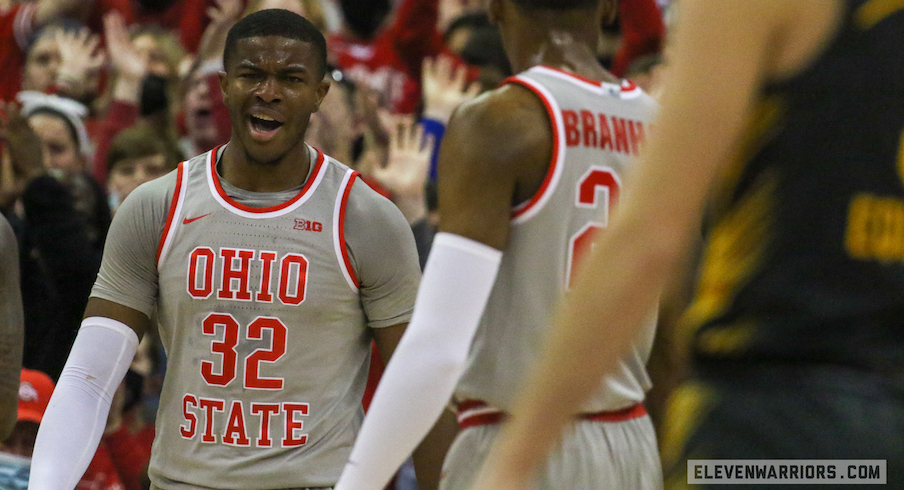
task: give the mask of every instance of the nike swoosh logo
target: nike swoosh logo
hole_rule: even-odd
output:
[[[205,217],[209,215],[210,213],[203,215],[192,218],[186,218],[183,220],[183,224],[186,225],[191,223],[192,222]]]

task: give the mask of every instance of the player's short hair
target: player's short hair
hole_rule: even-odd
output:
[[[321,32],[309,21],[296,13],[282,9],[265,9],[248,15],[239,20],[228,32],[223,55],[224,67],[228,69],[231,59],[235,55],[236,45],[239,40],[255,37],[278,36],[308,43],[315,49],[319,63],[319,76],[324,76],[326,71],[327,57],[326,41]]]
[[[515,4],[525,9],[532,10],[564,10],[593,9],[602,3],[609,0],[513,0]]]

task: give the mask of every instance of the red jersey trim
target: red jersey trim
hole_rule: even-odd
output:
[[[538,65],[531,69],[539,73],[543,73],[543,71],[554,72],[548,74],[564,78],[580,85],[589,85],[587,88],[597,91],[604,89],[607,86],[619,86],[621,98],[633,98],[640,95],[643,91],[632,81],[627,79],[623,79],[618,83],[612,83],[595,80],[551,66],[545,65]]]
[[[484,402],[477,400],[466,400],[457,405],[459,429],[464,429],[478,426],[495,424],[504,420],[509,415],[501,410],[490,407]],[[581,414],[578,418],[585,421],[608,422],[621,422],[638,418],[648,415],[642,403],[638,403],[619,410]]]
[[[182,192],[183,182],[183,174],[185,171],[185,162],[181,162],[177,168],[177,172],[176,185],[162,234],[158,245],[156,257],[158,266],[162,255],[167,238],[173,231],[173,226]]]
[[[360,282],[352,266],[345,237],[345,221],[347,205],[351,190],[356,180],[361,175],[358,171],[353,171],[346,184],[340,201],[338,217],[338,238],[340,246],[342,260],[346,271],[356,289],[360,287]]]
[[[522,216],[536,206],[550,189],[550,185],[557,169],[560,149],[559,136],[560,129],[556,119],[556,114],[551,102],[547,97],[531,84],[517,77],[510,77],[503,82],[503,84],[517,84],[526,88],[535,94],[542,102],[546,110],[552,127],[553,139],[553,148],[551,160],[543,182],[540,188],[530,200],[515,207],[512,213],[512,219],[517,218]]]
[[[300,191],[291,199],[283,203],[273,206],[262,208],[256,208],[247,206],[235,201],[226,194],[221,185],[219,177],[216,171],[217,154],[223,144],[210,151],[208,170],[217,193],[225,202],[236,209],[250,213],[260,214],[274,212],[282,210],[292,205],[306,196],[312,187],[322,169],[325,159],[324,154],[315,148],[317,156],[314,168],[310,173],[309,177]]]

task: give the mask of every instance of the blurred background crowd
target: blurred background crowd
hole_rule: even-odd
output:
[[[323,31],[328,41],[331,90],[308,130],[307,143],[363,173],[366,182],[396,203],[413,228],[424,264],[435,220],[435,161],[445,125],[457,106],[492,88],[511,74],[498,32],[488,17],[485,0],[42,0],[23,2],[0,0],[0,211],[12,225],[18,241],[25,324],[24,368],[19,391],[19,421],[12,435],[0,445],[0,479],[7,488],[17,488],[15,470],[3,470],[5,461],[26,461],[30,455],[38,425],[73,342],[99,265],[108,226],[119,205],[137,186],[173,170],[182,161],[229,141],[231,126],[218,84],[227,30],[243,15],[266,8],[285,8],[305,16]],[[154,334],[146,336],[113,404],[103,441],[78,489],[147,489],[146,468],[154,435],[154,413],[167,360]],[[597,58],[617,76],[629,78],[654,95],[670,5],[667,0],[621,0],[617,17],[601,20]],[[398,480],[397,488],[413,488],[409,477]]]

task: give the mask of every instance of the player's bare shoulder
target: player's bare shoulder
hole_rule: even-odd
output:
[[[440,174],[454,174],[460,172],[483,176],[501,182],[515,180],[517,187],[531,188],[536,180],[542,181],[552,152],[553,130],[548,113],[541,100],[529,90],[516,84],[505,84],[459,107],[451,119],[444,138],[440,159]]]
[[[464,132],[476,143],[486,142],[494,152],[517,149],[521,151],[533,143],[543,146],[551,140],[551,126],[537,122],[548,120],[547,112],[541,100],[529,90],[517,84],[507,83],[464,104],[456,111],[449,125],[449,132]]]

